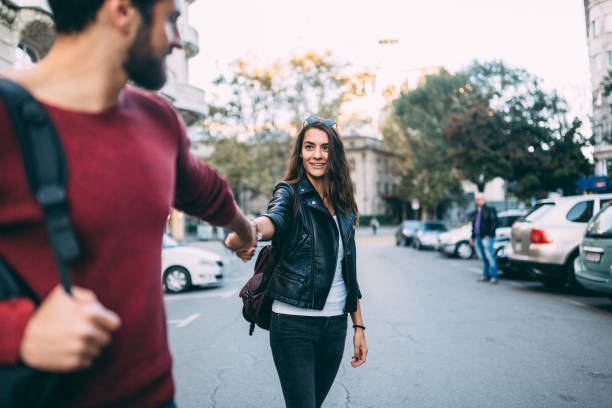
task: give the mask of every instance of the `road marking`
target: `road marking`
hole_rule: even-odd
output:
[[[169,295],[164,296],[164,300],[167,301],[186,300],[190,299],[203,298],[218,298],[216,297],[226,298],[230,297],[237,293],[237,289],[233,289],[233,290],[221,292],[208,292],[188,294],[180,295],[181,294]]]
[[[184,327],[188,325],[195,320],[200,317],[200,313],[196,313],[191,315],[184,319],[179,319],[169,320],[168,319],[167,324],[175,324],[180,328]]]

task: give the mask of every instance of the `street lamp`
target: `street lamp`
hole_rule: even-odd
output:
[[[389,39],[380,39],[378,42],[379,44],[384,45],[393,45],[398,43],[400,41],[397,39],[387,38]]]

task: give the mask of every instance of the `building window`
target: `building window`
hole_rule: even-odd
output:
[[[607,54],[607,63],[608,67],[611,67],[612,65],[612,51],[608,51]]]
[[[593,70],[598,71],[602,68],[601,60],[601,54],[596,54],[598,55],[594,55],[591,60],[591,63]]]
[[[603,90],[599,90],[596,94],[595,105],[598,106],[602,106],[603,102]]]
[[[384,193],[387,194],[389,193],[389,185],[390,184],[386,183],[384,185]]]
[[[380,194],[381,192],[381,182],[377,182],[376,185],[377,183],[377,193]]]
[[[598,19],[596,19],[592,21],[592,29],[593,37],[595,38],[599,37],[601,31],[601,27],[600,20]]]
[[[609,14],[604,17],[604,28],[605,32],[612,32],[612,14]]]
[[[595,144],[601,144],[602,142],[602,126],[600,125],[598,125],[594,127],[593,133]]]

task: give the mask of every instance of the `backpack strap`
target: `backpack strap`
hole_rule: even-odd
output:
[[[79,257],[80,253],[79,247],[68,212],[68,206],[66,198],[66,188],[68,176],[68,172],[64,150],[55,127],[43,105],[39,102],[22,86],[12,81],[5,79],[0,79],[0,93],[12,122],[19,143],[26,174],[30,190],[41,206],[51,245],[59,271],[61,282],[66,292],[70,293],[71,283],[67,265]]]

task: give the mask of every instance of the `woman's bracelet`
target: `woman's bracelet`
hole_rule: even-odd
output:
[[[360,328],[365,331],[366,327],[362,325],[359,325],[355,324],[354,323],[353,328]]]

